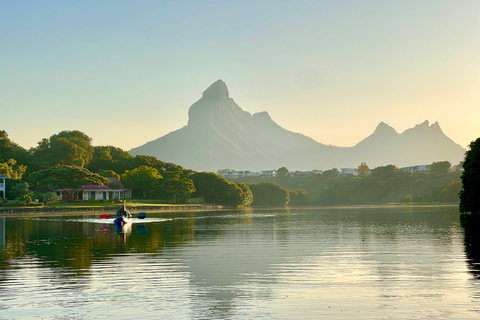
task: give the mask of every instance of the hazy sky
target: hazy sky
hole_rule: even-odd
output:
[[[401,132],[426,120],[439,123],[446,135],[464,147],[480,136],[480,0],[319,1],[231,1],[14,1],[0,1],[0,129],[5,130],[13,141],[26,148],[35,147],[39,141],[63,130],[79,130],[93,138],[93,145],[111,145],[128,150],[187,125],[189,108],[209,85],[219,79],[226,82],[231,96],[242,109],[251,113],[267,111],[274,121],[286,129],[304,134],[322,143],[351,147],[372,133],[380,121],[384,122]]]

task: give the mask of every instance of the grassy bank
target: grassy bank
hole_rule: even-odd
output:
[[[101,211],[113,211],[118,209],[122,203],[126,205],[127,209],[133,212],[144,210],[154,209],[163,210],[188,210],[211,209],[220,209],[223,207],[211,204],[173,204],[158,200],[146,200],[136,199],[134,200],[126,200],[121,202],[101,200],[91,201],[61,202],[56,202],[50,205],[45,205],[38,203],[32,203],[25,205],[17,203],[4,203],[0,205],[0,215],[4,216],[16,213],[64,212],[73,211],[78,212]]]

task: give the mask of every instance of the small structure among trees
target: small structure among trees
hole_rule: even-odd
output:
[[[1,174],[0,175],[0,198],[4,198],[6,193],[6,179],[8,179],[9,178]]]

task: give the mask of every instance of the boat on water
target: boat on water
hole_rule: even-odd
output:
[[[117,228],[121,229],[125,229],[131,226],[132,222],[132,220],[128,218],[121,216],[119,217],[118,217],[114,220],[114,224]]]

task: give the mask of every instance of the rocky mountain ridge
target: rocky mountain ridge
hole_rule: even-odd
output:
[[[163,161],[172,162],[197,171],[216,171],[224,168],[255,171],[273,169],[285,166],[290,170],[299,170],[326,169],[348,167],[357,167],[361,162],[365,162],[371,167],[394,164],[400,167],[447,160],[455,164],[462,160],[465,150],[445,135],[436,121],[431,125],[426,121],[399,134],[390,126],[382,122],[377,127],[373,133],[352,147],[339,147],[322,144],[302,134],[286,130],[273,121],[267,112],[260,112],[253,115],[239,107],[230,96],[226,84],[220,79],[205,90],[201,98],[190,107],[188,125],[129,151],[133,155],[152,155]]]

